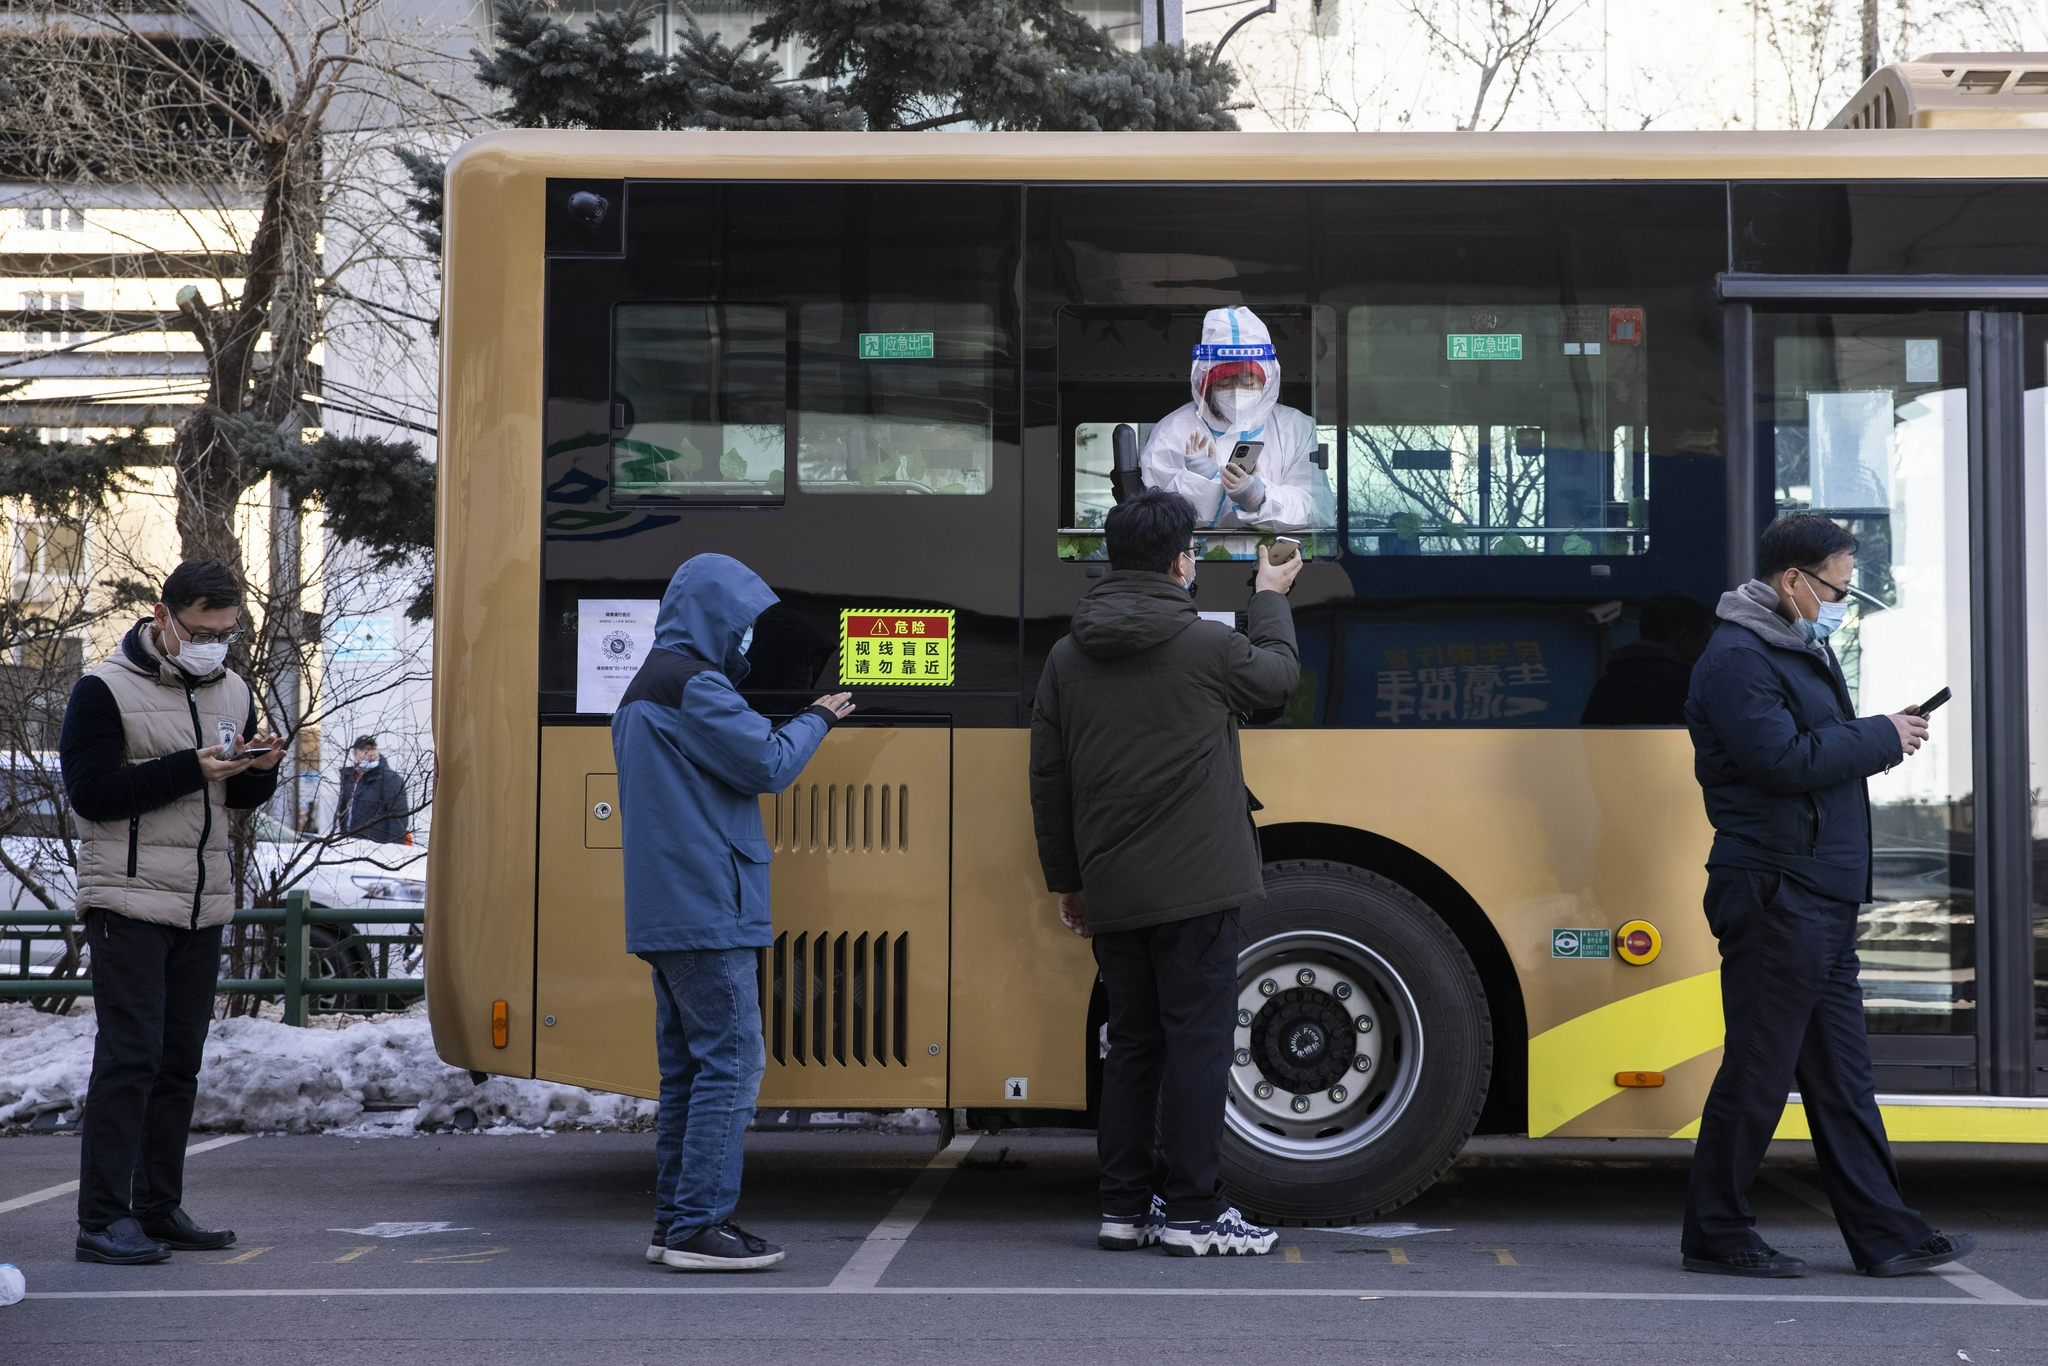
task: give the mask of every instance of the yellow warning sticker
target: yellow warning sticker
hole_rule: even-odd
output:
[[[954,611],[947,610],[843,609],[841,616],[840,653],[840,680],[841,686],[884,683],[898,685],[951,685],[954,679]]]

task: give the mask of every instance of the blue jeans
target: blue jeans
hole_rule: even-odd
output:
[[[730,1217],[738,1200],[742,1176],[744,1132],[752,1119],[765,1064],[758,998],[757,950],[747,949],[648,952],[637,955],[652,965],[657,1011],[657,1046],[661,1081],[657,1126],[656,1225],[668,1227],[668,1245],[675,1246]]]

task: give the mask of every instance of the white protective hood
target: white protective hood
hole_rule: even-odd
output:
[[[1248,435],[1261,429],[1279,400],[1280,376],[1277,355],[1266,325],[1245,307],[1212,310],[1204,316],[1201,343],[1195,347],[1190,390],[1201,418],[1211,429]],[[1264,374],[1264,388],[1227,428],[1219,428],[1217,415],[1204,399],[1207,377],[1219,364],[1249,362],[1258,365]]]

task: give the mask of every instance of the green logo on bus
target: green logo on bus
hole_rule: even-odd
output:
[[[1446,358],[1450,360],[1511,360],[1518,361],[1522,359],[1522,336],[1518,334],[1446,334]],[[865,352],[865,336],[862,344]]]
[[[1557,928],[1552,931],[1552,954],[1553,958],[1606,959],[1611,957],[1611,932],[1604,928]]]
[[[934,334],[930,332],[899,332],[895,333],[863,333],[859,335],[859,357],[864,360],[912,359],[932,359],[934,355]]]

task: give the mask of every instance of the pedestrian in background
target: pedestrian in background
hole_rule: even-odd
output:
[[[1298,657],[1287,593],[1302,560],[1273,567],[1261,547],[1246,635],[1199,617],[1193,601],[1197,560],[1193,513],[1185,499],[1166,490],[1146,490],[1111,511],[1104,526],[1111,571],[1076,604],[1071,631],[1049,653],[1031,719],[1031,797],[1041,865],[1068,928],[1090,937],[1108,996],[1108,1037],[1098,1129],[1102,1215],[1098,1246],[1123,1251],[1162,1242],[1171,1255],[1266,1254],[1277,1238],[1226,1205],[1218,1170],[1237,1000],[1238,908],[1264,900],[1261,857],[1238,751],[1238,713],[1282,705],[1299,684]]]
[[[200,1229],[182,1209],[182,1174],[205,1038],[213,1012],[222,927],[235,910],[226,812],[258,808],[272,798],[283,739],[258,733],[251,688],[225,665],[230,647],[241,635],[241,583],[230,568],[210,560],[180,564],[164,582],[152,615],[133,626],[112,655],[73,687],[60,735],[61,769],[70,805],[78,817],[77,898],[90,957],[97,1035],[81,1133],[77,1259],[118,1264],[162,1262],[174,1250],[212,1250],[234,1243],[233,1231]]]
[[[1746,1197],[1793,1088],[1800,1092],[1827,1194],[1856,1266],[1871,1276],[1896,1276],[1953,1262],[1975,1246],[1971,1235],[1941,1235],[1905,1204],[1874,1090],[1856,951],[1858,906],[1873,896],[1868,780],[1919,750],[1929,724],[1912,710],[1859,719],[1828,637],[1845,619],[1857,540],[1827,516],[1782,517],[1765,531],[1758,548],[1758,577],[1721,596],[1718,628],[1692,674],[1687,714],[1708,815],[1715,828],[1704,909],[1720,946],[1726,1050],[1705,1104],[1693,1162],[1682,1239],[1686,1269],[1755,1278],[1802,1275],[1805,1262],[1777,1251],[1759,1236]]]
[[[359,735],[351,749],[352,763],[340,771],[340,793],[333,827],[337,834],[383,843],[403,844],[409,841],[408,819],[410,807],[403,778],[381,759],[376,735]]]
[[[797,776],[835,722],[854,710],[847,693],[824,697],[779,729],[751,708],[736,690],[748,673],[754,621],[779,599],[756,574],[728,555],[701,554],[681,565],[670,582],[657,615],[655,645],[627,688],[612,719],[623,849],[626,948],[652,967],[661,1084],[657,1124],[657,1211],[647,1259],[681,1270],[748,1270],[778,1263],[784,1253],[731,1221],[741,1186],[744,1132],[751,1121],[765,1064],[755,951],[771,945],[769,849],[757,797],[783,789]]]

